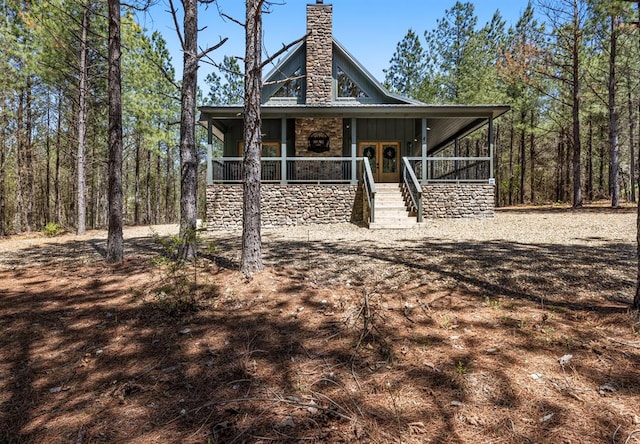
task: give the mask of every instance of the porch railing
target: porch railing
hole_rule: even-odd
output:
[[[375,200],[376,188],[375,183],[370,165],[368,159],[362,159],[363,171],[363,188],[367,199],[369,211],[369,222],[374,224],[375,220]]]
[[[422,193],[422,188],[412,167],[407,157],[403,157],[402,168],[403,183],[404,183],[410,195],[413,207],[416,211],[417,215],[417,222],[422,222],[423,218]]]
[[[422,180],[424,172],[426,175],[426,182],[431,183],[473,183],[488,182],[492,175],[491,168],[491,157],[426,157],[426,168],[423,169],[422,158],[418,157],[408,157],[407,160],[418,178]]]
[[[352,178],[352,157],[302,158],[298,157],[285,159],[278,157],[262,157],[261,162],[261,176],[262,182],[271,183],[279,182],[292,183],[343,183],[357,181],[358,177]],[[241,183],[243,179],[243,157],[238,157],[211,158],[211,165],[212,173],[211,178],[213,183]],[[285,176],[283,179],[282,161],[286,162]]]

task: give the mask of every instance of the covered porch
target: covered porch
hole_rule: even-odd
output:
[[[384,182],[397,183],[411,214],[421,223],[425,210],[424,195],[428,187],[438,185],[467,185],[488,186],[493,195],[494,172],[494,119],[509,110],[507,106],[430,105],[340,106],[338,107],[263,106],[262,180],[265,186],[296,187],[314,186],[314,191],[306,194],[318,194],[318,187],[329,186],[353,190],[354,197],[350,219],[358,212],[367,224],[376,222],[376,185]],[[208,128],[207,181],[209,187],[242,183],[242,107],[202,107],[201,123]],[[307,205],[317,206],[311,199]]]

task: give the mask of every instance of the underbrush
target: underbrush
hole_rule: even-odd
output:
[[[177,255],[182,240],[178,235],[164,238],[154,233],[153,240],[163,248],[162,254],[151,261],[161,275],[160,285],[154,287],[150,290],[151,296],[149,303],[167,315],[174,317],[179,317],[199,311],[208,307],[215,298],[219,296],[219,286],[211,280],[211,268],[208,262],[197,257],[190,261],[178,260]],[[215,245],[211,242],[206,249],[207,253],[215,251]]]

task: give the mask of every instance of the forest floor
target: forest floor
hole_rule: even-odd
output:
[[[248,281],[238,272],[240,233],[209,233],[202,242],[202,256],[195,265],[179,266],[166,257],[176,226],[126,228],[124,263],[116,265],[105,264],[106,231],[93,231],[84,236],[13,236],[0,242],[0,443],[272,443],[276,442],[373,443],[640,443],[640,329],[638,314],[628,311],[636,283],[636,209],[594,206],[575,211],[562,207],[514,208],[500,210],[494,219],[429,221],[427,227],[406,231],[371,231],[348,224],[263,230],[265,272]]]

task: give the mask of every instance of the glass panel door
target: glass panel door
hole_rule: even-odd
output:
[[[371,168],[375,182],[399,182],[399,166],[400,144],[397,142],[361,142],[359,145],[359,156],[367,158]]]
[[[398,182],[399,180],[398,168],[399,156],[399,143],[395,142],[390,143],[383,143],[379,144],[379,156],[382,160],[382,167],[379,176],[379,182]]]
[[[359,145],[359,156],[367,158],[373,174],[374,181],[378,181],[377,175],[378,171],[377,164],[378,164],[377,157],[378,150],[377,143],[372,143],[364,142]]]

